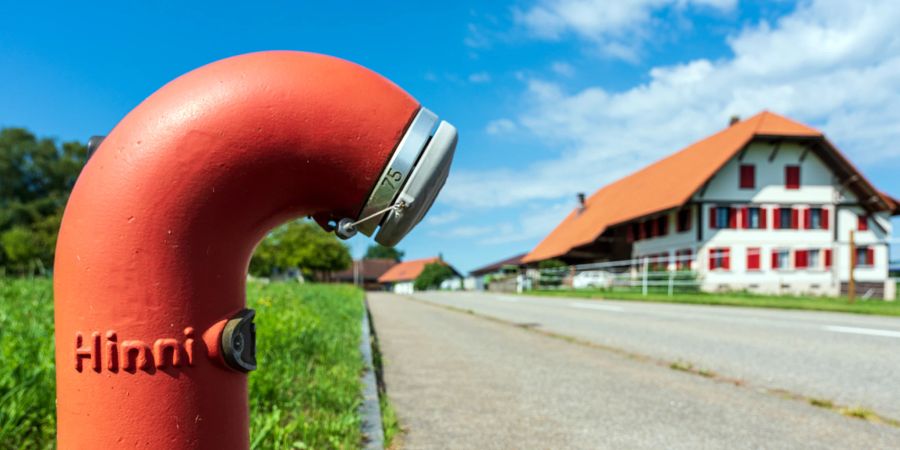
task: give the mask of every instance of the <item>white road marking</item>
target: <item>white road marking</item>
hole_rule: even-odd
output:
[[[569,306],[571,307],[585,309],[599,310],[615,312],[623,312],[624,308],[618,306],[597,304],[579,303],[570,303]]]
[[[498,297],[496,297],[496,300],[505,302],[514,303],[519,302],[519,300],[514,298]]]
[[[900,331],[885,330],[881,329],[863,328],[840,326],[824,326],[823,329],[830,331],[842,333],[858,334],[867,335],[887,337],[900,338]]]

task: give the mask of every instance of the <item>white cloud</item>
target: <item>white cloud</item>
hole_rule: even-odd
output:
[[[489,73],[481,71],[483,72],[472,73],[468,78],[469,82],[479,84],[483,83],[487,83],[491,81],[491,77]]]
[[[575,68],[571,64],[560,61],[556,61],[551,66],[551,70],[557,74],[566,77],[571,77],[575,75]]]
[[[527,205],[535,202],[561,200],[581,191],[591,192],[603,185],[724,127],[732,114],[747,117],[765,108],[822,128],[861,167],[878,162],[900,160],[900,128],[896,124],[900,123],[900,33],[896,33],[896,24],[900,22],[900,9],[891,1],[865,3],[823,0],[801,5],[795,11],[774,23],[762,23],[745,29],[728,39],[734,56],[719,60],[698,59],[681,64],[654,68],[648,72],[649,81],[618,93],[596,86],[570,93],[560,84],[530,78],[523,96],[524,112],[515,118],[514,128],[543,140],[549,148],[559,149],[555,155],[517,171],[507,169],[463,170],[454,172],[440,199],[457,207],[495,208]]]
[[[557,40],[570,33],[595,44],[607,55],[631,61],[636,58],[637,46],[649,35],[646,33],[654,13],[666,8],[675,7],[681,9],[698,6],[709,7],[719,10],[731,10],[737,5],[737,0],[579,0],[541,0],[527,10],[513,9],[515,22],[527,29],[536,39]]]
[[[460,212],[455,210],[437,214],[433,214],[427,215],[425,220],[426,224],[434,226],[442,225],[454,222],[462,216]]]
[[[485,130],[486,134],[495,135],[506,134],[517,130],[517,126],[512,120],[504,118],[499,119],[493,120],[486,125]]]
[[[490,233],[496,229],[496,227],[492,225],[481,226],[473,225],[463,225],[465,226],[460,226],[444,231],[436,231],[429,233],[430,235],[437,236],[444,238],[470,238],[485,235]]]
[[[574,197],[572,200],[552,203],[531,204],[519,218],[518,222],[504,222],[497,226],[492,236],[483,238],[480,243],[490,245],[530,241],[541,238],[549,233],[572,209],[575,205]]]

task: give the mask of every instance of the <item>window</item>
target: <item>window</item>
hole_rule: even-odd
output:
[[[772,251],[772,268],[775,269],[785,270],[790,268],[789,265],[789,256],[790,252],[786,249],[776,249]]]
[[[752,271],[756,271],[760,270],[760,266],[761,254],[760,248],[756,247],[747,248],[747,269]]]
[[[793,208],[782,208],[784,207],[774,209],[774,229],[794,229],[798,228],[798,210]]]
[[[828,214],[828,210],[818,207],[804,209],[804,229],[828,229],[829,225]]]
[[[808,267],[808,250],[795,250],[794,255],[794,264],[795,268],[800,269],[804,269]]]
[[[676,251],[676,268],[679,270],[688,270],[691,268],[692,256],[692,249],[682,249]]]
[[[800,185],[800,166],[794,165],[789,165],[785,167],[785,185],[786,189],[799,189]]]
[[[874,248],[867,246],[860,246],[856,248],[856,263],[854,267],[870,267],[874,265]]]
[[[745,164],[740,166],[740,176],[739,189],[755,189],[755,166],[753,165]]]
[[[712,207],[710,210],[710,228],[717,228],[721,229],[726,228],[736,228],[736,210],[729,207]]]
[[[664,236],[668,234],[669,216],[667,215],[657,217],[656,222],[657,231],[656,236]]]
[[[652,238],[654,235],[654,221],[645,221],[641,223],[642,231],[641,238],[644,239]]]
[[[814,269],[820,269],[821,265],[820,250],[818,249],[808,249],[807,252],[807,257],[808,267]]]
[[[641,240],[641,229],[640,224],[636,222],[632,222],[629,226],[627,232],[629,241]]]
[[[868,231],[869,227],[869,219],[867,215],[858,215],[858,219],[857,230],[860,231]]]
[[[685,232],[690,230],[691,222],[691,209],[683,209],[677,212],[677,232]]]
[[[725,270],[730,270],[730,248],[711,248],[709,256],[709,266],[710,270],[720,269]]]
[[[765,209],[757,207],[745,207],[742,211],[742,227],[746,229],[763,229],[767,228],[766,221],[766,213]]]

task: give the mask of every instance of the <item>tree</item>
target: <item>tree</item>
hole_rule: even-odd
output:
[[[280,226],[270,232],[257,247],[250,264],[250,273],[257,276],[268,276],[280,271],[297,268],[307,277],[314,278],[318,275],[348,268],[352,261],[348,247],[335,236],[323,230],[313,222],[302,220],[296,220]]]
[[[370,245],[367,249],[364,259],[392,259],[398,262],[401,261],[405,253],[402,251],[393,247],[389,247],[378,244],[374,245]]]
[[[54,256],[56,238],[64,207],[76,179],[87,159],[86,147],[78,142],[68,142],[59,146],[50,138],[37,139],[33,134],[22,128],[7,128],[0,130],[0,265],[12,273],[24,274],[42,273],[51,267]]]
[[[418,277],[414,280],[414,288],[417,290],[423,290],[439,288],[442,282],[455,276],[454,271],[448,266],[441,262],[434,262],[426,265]]]

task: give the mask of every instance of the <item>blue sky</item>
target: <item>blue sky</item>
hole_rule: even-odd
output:
[[[575,193],[595,189],[724,126],[731,115],[749,116],[767,108],[821,128],[879,188],[900,197],[900,105],[900,39],[896,32],[900,9],[891,2],[686,0],[638,0],[627,2],[592,0],[532,0],[505,2],[343,2],[344,7],[331,7],[336,2],[243,2],[131,4],[127,2],[84,4],[19,2],[3,6],[7,19],[0,31],[0,126],[25,126],[40,135],[73,141],[108,132],[128,111],[166,82],[200,65],[235,54],[268,49],[291,49],[327,53],[357,62],[386,75],[460,130],[460,141],[450,181],[427,219],[400,245],[411,259],[439,254],[464,271],[533,247],[575,204]],[[359,236],[349,242],[358,255],[370,242]]]

